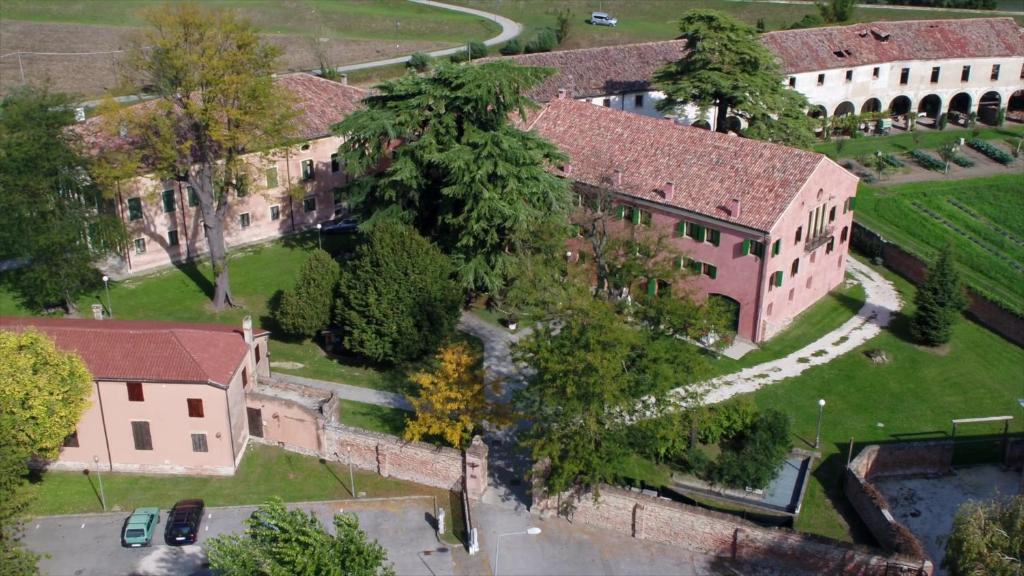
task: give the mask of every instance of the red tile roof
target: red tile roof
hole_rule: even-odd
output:
[[[960,58],[980,58],[1024,55],[1024,37],[1013,17],[967,19],[906,21],[867,23],[843,26],[770,32],[762,35],[762,42],[777,55],[785,74],[868,65],[887,62]]]
[[[552,100],[527,127],[555,144],[571,157],[571,178],[585,184],[608,188],[615,170],[621,170],[621,185],[614,188],[626,195],[679,208],[766,232],[770,230],[820,163],[829,161],[822,155],[774,144],[678,125],[668,120],[656,119],[569,99]],[[732,218],[726,208],[734,197],[741,200],[740,217]],[[675,183],[672,199],[664,198],[662,191],[668,181]]]
[[[0,321],[0,329],[17,332],[33,328],[50,336],[61,350],[76,352],[84,361],[96,380],[210,383],[227,386],[247,353],[241,328],[223,325],[162,322],[20,317],[2,317]],[[254,328],[254,335],[264,335],[266,331]]]
[[[626,92],[638,92],[651,90],[651,78],[658,69],[681,58],[685,47],[685,40],[666,41],[610,46],[501,57],[484,58],[473,63],[481,63],[499,60],[511,60],[520,65],[555,68],[559,71],[527,94],[536,101],[545,102],[555,99],[559,89],[566,89],[574,99]]]

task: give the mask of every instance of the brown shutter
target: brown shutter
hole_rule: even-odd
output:
[[[131,422],[135,450],[152,450],[152,440],[150,432],[150,422],[138,421]]]
[[[263,438],[262,410],[258,408],[247,407],[247,414],[249,430],[250,435],[254,437]]]
[[[203,418],[204,416],[203,400],[195,398],[187,398],[188,413],[189,417],[196,418]]]

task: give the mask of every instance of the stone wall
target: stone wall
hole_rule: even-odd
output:
[[[803,573],[866,576],[883,573],[887,565],[893,564],[920,568],[923,574],[932,574],[933,567],[930,561],[885,553],[881,550],[858,547],[827,539],[798,533],[785,529],[770,529],[724,514],[659,498],[605,486],[601,487],[597,501],[590,493],[583,494],[569,515],[571,521],[614,531],[625,536],[684,546],[702,553],[731,558],[743,562],[786,567]],[[540,510],[543,516],[558,509],[558,498],[535,497],[534,510]]]

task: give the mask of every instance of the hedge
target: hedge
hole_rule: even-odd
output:
[[[944,162],[920,150],[915,149],[909,152],[909,155],[923,167],[927,169],[938,171],[943,171],[946,166]]]
[[[1011,163],[1014,159],[1012,155],[1005,151],[984,140],[975,138],[968,141],[967,145],[985,155],[995,161],[1005,165]]]

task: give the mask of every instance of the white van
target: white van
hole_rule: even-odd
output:
[[[617,24],[617,19],[604,12],[593,12],[589,21],[591,25],[608,26],[615,27]]]

